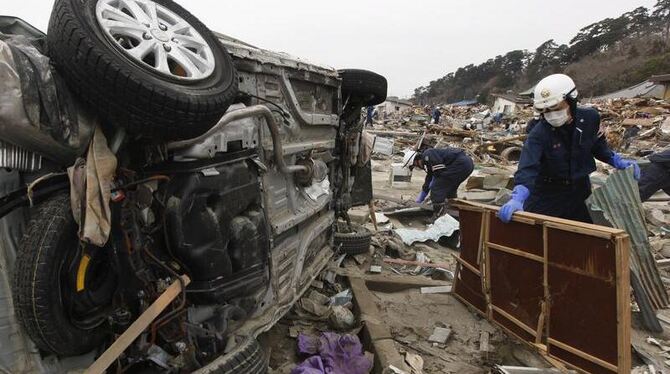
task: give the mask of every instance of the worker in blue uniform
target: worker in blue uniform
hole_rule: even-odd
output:
[[[663,190],[666,194],[670,195],[670,148],[649,156],[650,165],[643,170],[638,185],[641,199],[643,202],[648,200],[653,195],[660,190]]]
[[[577,106],[578,93],[574,81],[565,74],[554,74],[543,79],[535,88],[534,104],[535,110],[541,114],[541,118],[531,131],[524,145],[515,179],[515,187],[510,201],[502,207],[498,215],[503,222],[510,222],[515,211],[525,211],[584,222],[592,222],[585,201],[591,195],[591,185],[589,175],[596,170],[595,158],[618,169],[634,168],[635,178],[639,179],[640,171],[639,166],[633,161],[624,159],[608,147],[605,137],[600,132],[600,114],[594,109]]]
[[[432,123],[434,124],[438,124],[440,123],[441,115],[442,115],[440,107],[435,107],[432,112],[431,117],[432,115]]]
[[[454,148],[431,148],[416,152],[410,152],[405,155],[405,166],[411,168],[418,167],[426,170],[426,177],[421,191],[416,200],[417,203],[423,203],[430,193],[430,195],[436,217],[442,215],[447,207],[446,200],[457,197],[457,190],[461,183],[467,179],[472,173],[474,169],[474,165],[473,161],[462,149]]]
[[[375,107],[373,106],[368,106],[366,109],[366,115],[365,126],[369,126],[373,124],[373,119],[375,115]]]

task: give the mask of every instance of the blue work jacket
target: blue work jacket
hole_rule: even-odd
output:
[[[448,167],[456,160],[460,157],[466,155],[462,149],[448,147],[446,148],[433,148],[423,151],[422,158],[424,165],[424,169],[427,175],[422,189],[427,192],[430,191],[430,184],[434,177],[438,177],[448,172]]]
[[[608,147],[605,137],[600,132],[600,116],[596,109],[578,107],[573,114],[573,122],[558,128],[553,127],[542,118],[533,128],[524,144],[518,168],[515,177],[515,184],[526,186],[532,193],[538,181],[562,181],[564,184],[586,179],[596,168],[594,157],[611,165],[614,153]]]

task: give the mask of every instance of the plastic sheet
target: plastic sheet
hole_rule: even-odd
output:
[[[400,237],[406,245],[411,245],[416,242],[437,241],[443,237],[451,237],[459,228],[459,222],[449,215],[445,215],[436,220],[434,224],[430,225],[427,230],[409,229],[396,229],[395,231]]]
[[[298,335],[298,350],[301,355],[312,355],[307,359],[291,371],[291,374],[365,374],[369,373],[373,365],[370,359],[365,356],[363,350],[361,342],[357,336],[349,335],[339,335],[334,333],[326,332],[319,337],[314,337],[302,334]]]
[[[0,17],[0,139],[33,152],[40,154],[64,165],[71,164],[86,148],[95,125],[94,117],[83,111],[62,80],[52,68],[50,60],[44,53],[44,35],[40,36],[36,30],[22,24],[16,18]]]

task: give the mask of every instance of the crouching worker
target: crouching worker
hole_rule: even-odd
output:
[[[408,153],[405,157],[405,166],[411,169],[418,167],[424,169],[427,174],[422,190],[416,200],[417,203],[423,203],[430,194],[436,218],[442,215],[446,212],[446,200],[457,197],[458,186],[470,176],[474,169],[474,165],[473,161],[463,150],[455,148],[431,148],[421,151]]]
[[[619,155],[610,150],[604,137],[600,132],[600,117],[596,109],[577,107],[577,92],[575,84],[571,78],[562,74],[555,74],[547,77],[538,83],[535,90],[534,99],[535,110],[541,114],[540,120],[532,129],[524,145],[515,179],[515,187],[510,201],[502,207],[498,215],[503,222],[510,222],[514,212],[526,210],[530,212],[589,223],[591,219],[585,201],[591,194],[591,185],[589,175],[596,170],[594,157],[618,169],[633,167],[636,179],[639,179],[639,166],[633,161],[625,160]]]
[[[641,200],[644,202],[651,198],[654,194],[660,190],[663,190],[666,194],[670,195],[670,149],[667,149],[661,152],[653,154],[649,157],[650,164],[642,173],[641,178],[638,183]]]

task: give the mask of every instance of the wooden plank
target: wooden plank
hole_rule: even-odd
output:
[[[542,304],[545,317],[544,321],[546,325],[545,330],[545,336],[549,336],[550,331],[549,328],[550,324],[545,322],[550,320],[550,305],[551,301],[550,294],[550,290],[548,280],[548,269],[549,265],[548,254],[549,247],[548,240],[548,231],[547,227],[543,224],[543,254],[544,258],[543,269],[544,274],[543,279],[544,299]]]
[[[459,279],[460,271],[461,266],[459,262],[457,262],[455,268],[454,272],[453,289],[457,288],[456,287],[456,283],[457,283]]]
[[[420,137],[423,133],[413,132],[393,131],[375,130],[365,130],[370,134],[374,135],[389,136],[404,136],[415,137],[413,136]]]
[[[487,313],[489,320],[492,320],[493,316],[491,307],[492,303],[491,298],[491,294],[490,271],[491,267],[490,258],[490,250],[487,244],[489,240],[490,230],[490,218],[491,220],[490,211],[485,213],[486,218],[484,226],[485,226],[483,233],[483,238],[481,238],[484,248],[484,268],[482,274],[482,288],[487,305]]]
[[[478,213],[482,213],[487,211],[486,209],[479,207],[472,206],[466,205],[460,205],[456,203],[455,203],[451,205],[455,208],[456,208],[461,211],[466,211]],[[457,201],[459,200],[454,200]]]
[[[412,266],[419,266],[429,268],[437,268],[448,269],[450,266],[450,264],[440,263],[427,263],[423,262],[411,261],[399,259],[386,258],[382,261],[389,264],[405,265]]]
[[[511,315],[502,309],[496,306],[491,304],[491,309],[502,316],[510,321],[528,333],[534,336],[535,336],[536,332],[537,331],[528,326]]]
[[[452,254],[453,258],[462,265],[466,267],[469,270],[476,274],[476,275],[481,277],[481,273],[480,270],[477,269],[459,257],[455,255]]]
[[[482,352],[489,352],[490,350],[490,343],[489,345],[490,336],[488,331],[481,331],[480,334],[480,344],[479,351]]]
[[[510,254],[517,256],[523,257],[535,261],[540,262],[544,262],[544,258],[539,256],[534,255],[526,252],[493,243],[487,243],[488,248],[493,249]]]
[[[482,212],[481,216],[480,227],[480,235],[478,247],[477,262],[478,266],[482,264],[482,259],[484,248],[485,240],[484,242],[485,231],[488,226],[487,224],[488,222],[488,218],[489,212]]]
[[[556,229],[592,236],[607,239],[612,239],[614,234],[607,232],[603,232],[599,230],[595,230],[591,228],[578,226],[566,225],[561,223],[551,222],[544,222],[544,226]]]
[[[450,294],[457,299],[462,303],[471,309],[477,314],[483,318],[486,319],[488,318],[487,314],[484,313],[464,298],[462,296],[455,293]]]
[[[591,362],[604,368],[614,372],[619,373],[618,367],[617,366],[590,355],[561,342],[550,338],[548,338],[548,345],[552,345],[581,358]]]
[[[656,126],[656,123],[655,123],[653,118],[629,118],[623,120],[620,125],[625,126],[630,126],[651,127]]]
[[[175,280],[138,318],[85,372],[85,374],[103,374],[109,367],[139,336],[165,309],[182,291],[182,287],[179,280]],[[189,276],[183,275],[181,279],[185,286],[189,285],[190,281]]]
[[[425,287],[433,287],[448,286],[452,284],[446,281],[436,280],[425,277],[419,277],[408,275],[382,274],[361,274],[358,269],[351,269],[348,267],[334,269],[335,274],[345,277],[360,279],[364,280],[368,289],[377,292],[399,292],[404,290]]]
[[[630,347],[631,339],[631,331],[632,327],[631,316],[630,293],[629,289],[630,281],[630,267],[629,263],[630,241],[629,237],[621,237],[616,239],[615,248],[616,252],[617,272],[616,276],[617,288],[617,318],[618,340],[618,368],[620,374],[629,373],[632,368],[632,355]]]
[[[422,294],[434,294],[447,293],[451,293],[453,287],[449,286],[440,286],[438,287],[423,287],[420,289]]]
[[[570,364],[557,358],[552,357],[547,354],[547,345],[537,343],[532,345],[532,347],[536,348],[539,355],[562,373],[566,373],[567,374],[575,372],[568,369],[568,366],[572,367]]]
[[[619,229],[574,221],[527,212],[516,212],[513,217],[515,221],[523,223],[532,222],[532,224],[542,224],[547,221],[556,224],[563,225],[569,227],[578,227],[604,233],[608,233],[612,235],[625,234],[625,231]],[[500,209],[500,207],[493,206],[459,199],[453,201],[453,205],[460,208],[460,206],[469,206],[487,210],[496,214]],[[523,220],[518,220],[515,218],[520,218]]]
[[[353,293],[355,303],[360,313],[360,317],[364,324],[364,330],[368,335],[370,343],[375,352],[375,362],[374,373],[380,373],[391,365],[395,366],[406,371],[410,370],[405,364],[404,359],[396,349],[393,337],[388,326],[379,318],[380,313],[375,303],[373,294],[367,287],[363,279],[349,278],[349,282]]]
[[[541,312],[539,317],[538,320],[535,338],[535,343],[541,343],[543,334],[542,333],[543,328],[545,324],[544,321],[545,321],[546,307],[546,303],[544,300],[541,305]]]
[[[374,202],[372,201],[370,201],[368,205],[369,207],[370,217],[373,224],[376,232],[378,231],[378,227],[375,213]]]

